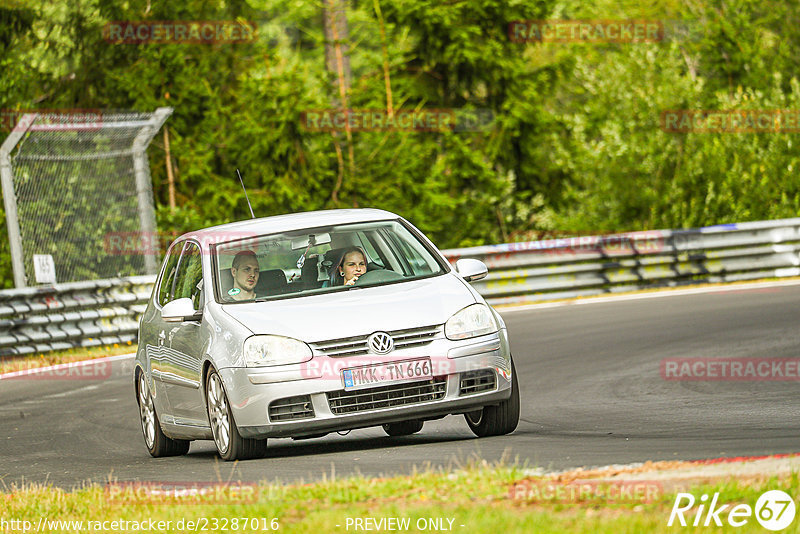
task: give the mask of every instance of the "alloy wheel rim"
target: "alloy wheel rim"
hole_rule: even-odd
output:
[[[227,402],[221,382],[217,374],[213,374],[208,381],[207,396],[209,418],[215,443],[220,453],[223,454],[227,452],[230,442],[230,422]]]
[[[478,426],[482,422],[484,409],[480,409],[472,412],[469,412],[465,414],[469,422],[474,426]]]
[[[140,417],[145,442],[148,448],[152,448],[155,440],[155,422],[153,402],[151,396],[147,393],[146,382],[143,374],[141,374],[139,380],[139,395]]]

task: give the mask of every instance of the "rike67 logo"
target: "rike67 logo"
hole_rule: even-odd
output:
[[[677,493],[675,501],[667,525],[671,527],[677,522],[680,526],[711,526],[722,527],[725,523],[733,527],[743,527],[754,517],[763,528],[773,531],[781,531],[791,525],[795,517],[796,507],[793,498],[785,492],[778,490],[771,490],[764,493],[758,498],[754,508],[748,504],[742,503],[734,505],[728,504],[719,504],[719,492],[713,494],[711,498],[705,493],[698,500],[691,493]]]

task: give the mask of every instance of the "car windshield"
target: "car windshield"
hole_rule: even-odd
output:
[[[332,226],[248,238],[216,245],[213,249],[218,301],[225,303],[292,297],[402,282],[442,274],[447,268],[411,231],[398,221],[375,222]]]

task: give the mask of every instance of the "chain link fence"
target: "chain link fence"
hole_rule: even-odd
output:
[[[16,287],[20,288],[37,283],[58,283],[111,278],[155,273],[157,258],[152,255],[120,254],[118,250],[109,247],[109,236],[127,234],[155,235],[155,220],[151,182],[146,147],[172,112],[172,108],[161,108],[152,113],[130,112],[33,113],[24,115],[0,148],[0,167]]]

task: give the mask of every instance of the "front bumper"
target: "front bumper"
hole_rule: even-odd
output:
[[[219,370],[240,434],[245,438],[299,437],[367,427],[414,419],[435,419],[446,415],[468,412],[509,399],[511,392],[511,372],[510,353],[506,330],[502,329],[496,333],[460,342],[439,339],[427,346],[395,352],[379,358],[382,363],[417,359],[423,357],[431,358],[434,378],[444,382],[444,394],[434,400],[421,400],[410,403],[340,414],[334,413],[328,393],[344,391],[341,369],[378,362],[374,355],[349,358],[336,358],[317,356],[309,363],[292,366],[283,366],[279,369],[227,368]],[[275,421],[270,418],[269,407],[275,400],[307,396],[314,414],[310,417],[288,421]],[[461,380],[464,374],[482,370],[491,371],[495,378],[495,386],[490,390],[463,394]],[[397,387],[429,383],[431,381],[403,383]]]

